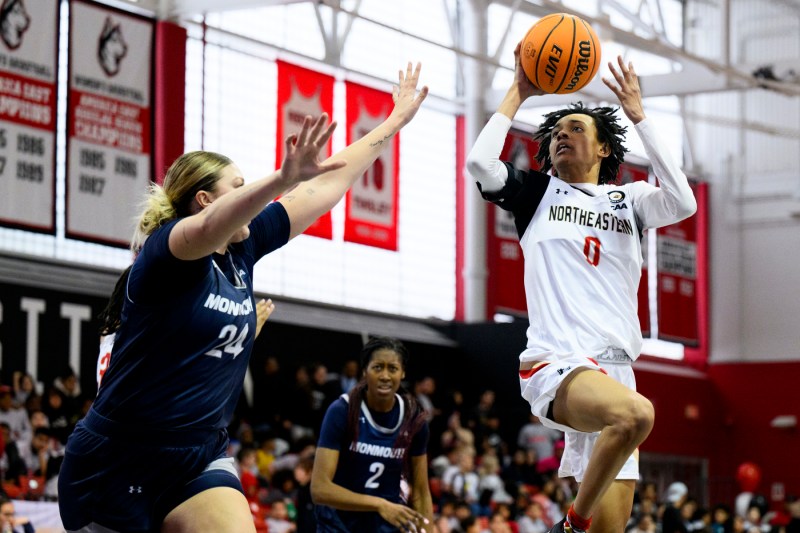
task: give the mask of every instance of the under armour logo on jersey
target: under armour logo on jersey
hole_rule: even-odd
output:
[[[564,195],[568,195],[569,193],[569,191],[558,188],[557,188],[555,192],[557,193],[555,194],[559,194],[563,193]]]
[[[571,366],[566,366],[568,367],[558,369],[557,372],[559,375],[563,375],[563,374],[571,369]]]
[[[129,493],[131,494],[136,493],[141,494],[142,492],[142,487],[140,486],[129,486]]]

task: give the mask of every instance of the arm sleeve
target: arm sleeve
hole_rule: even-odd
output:
[[[646,186],[641,185],[637,187],[636,210],[637,215],[643,224],[644,228],[652,228],[666,226],[687,218],[696,212],[697,204],[687,178],[659,138],[651,121],[646,118],[634,127],[642,140],[647,155],[653,166],[654,172],[659,181],[659,187]]]
[[[508,132],[511,126],[511,119],[499,113],[495,113],[484,127],[467,157],[466,167],[468,171],[478,183],[482,192],[497,192],[503,188],[508,178],[508,173],[506,168],[499,158]]]
[[[318,447],[342,451],[342,448],[346,430],[347,416],[349,405],[345,400],[340,398],[333,402],[329,407],[325,415],[321,426]]]

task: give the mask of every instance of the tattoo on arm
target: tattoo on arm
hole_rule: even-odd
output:
[[[374,147],[381,146],[382,144],[393,136],[393,134],[391,134],[383,137],[383,138],[369,144],[370,147]]]

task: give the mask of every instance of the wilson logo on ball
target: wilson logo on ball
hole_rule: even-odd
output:
[[[559,13],[546,16],[533,25],[522,40],[521,65],[526,75],[535,86],[548,93],[564,94],[574,92],[584,87],[595,75],[599,67],[601,54],[599,39],[591,26],[582,19],[568,14]]]

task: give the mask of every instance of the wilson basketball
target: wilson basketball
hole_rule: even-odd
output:
[[[573,15],[559,13],[545,16],[533,25],[523,39],[520,52],[521,65],[528,78],[535,86],[548,93],[565,94],[580,90],[594,77],[598,70],[601,57],[601,48],[599,40],[595,32],[587,22]]]

